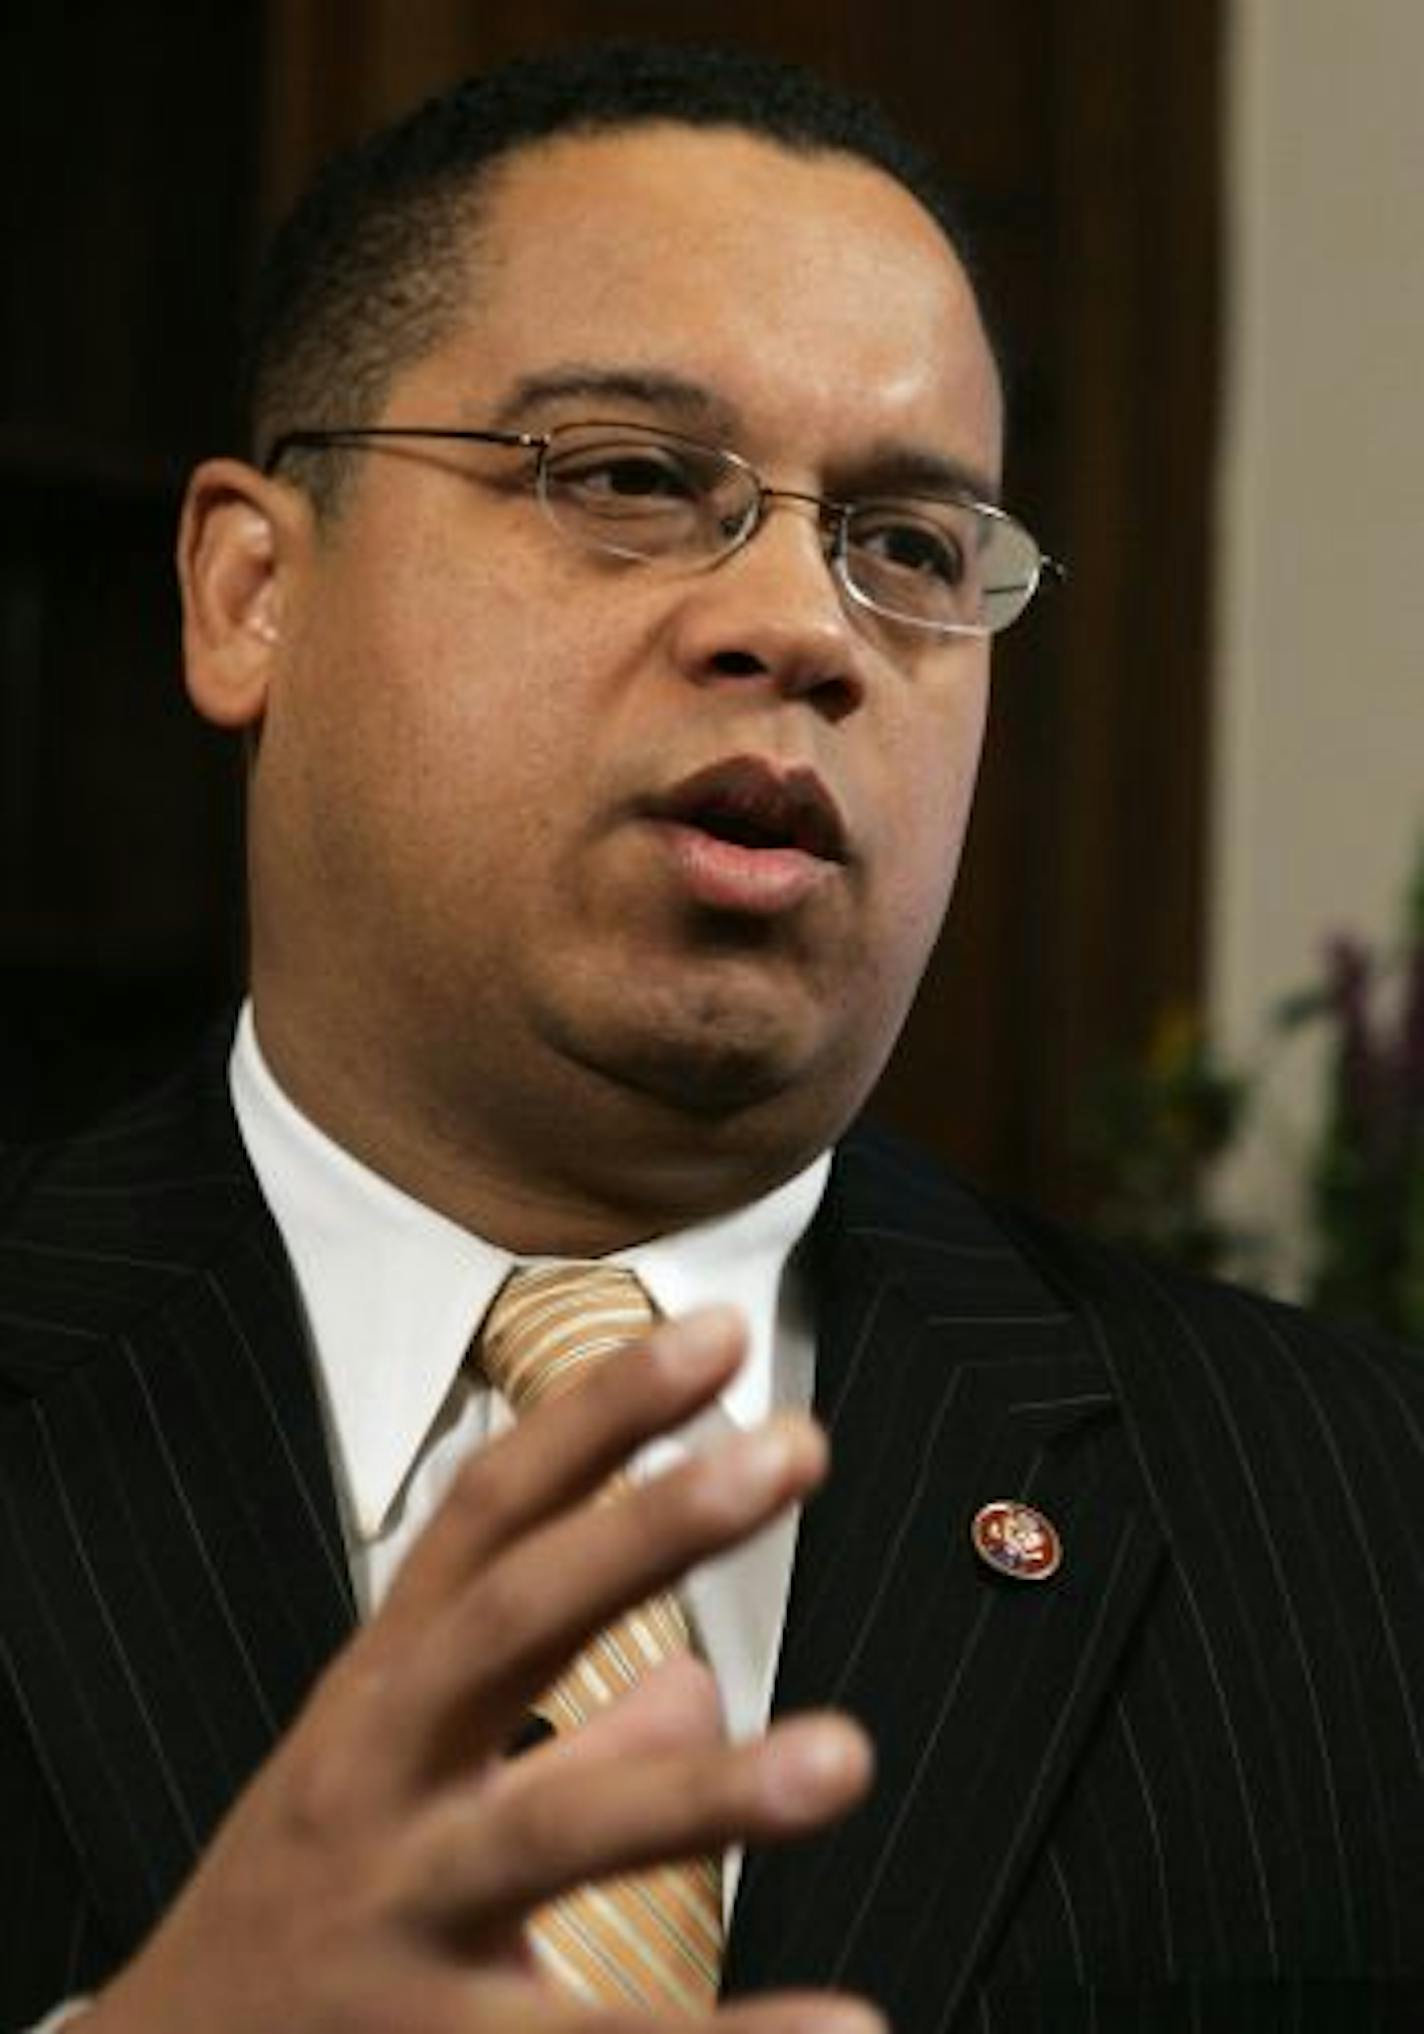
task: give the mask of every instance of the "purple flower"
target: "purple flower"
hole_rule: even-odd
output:
[[[1387,1088],[1371,1034],[1369,1000],[1373,976],[1372,956],[1361,941],[1343,933],[1330,940],[1326,950],[1327,996],[1338,1025],[1336,1069],[1336,1105],[1345,1124],[1370,1143],[1378,1132],[1382,1089]]]

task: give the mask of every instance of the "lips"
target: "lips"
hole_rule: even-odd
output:
[[[686,779],[654,804],[654,816],[700,831],[726,843],[754,852],[794,851],[827,862],[844,862],[847,857],[846,831],[839,809],[817,773],[800,766],[782,772],[761,759],[740,756],[716,763]]]
[[[666,848],[676,878],[691,903],[718,914],[768,919],[796,911],[836,878],[849,855],[846,828],[834,799],[814,771],[801,767],[785,769],[756,757],[728,758],[690,776],[651,803],[645,814]]]

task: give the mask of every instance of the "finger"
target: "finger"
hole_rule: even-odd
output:
[[[596,1632],[681,1578],[689,1569],[756,1532],[786,1505],[804,1496],[824,1476],[827,1449],[819,1428],[804,1414],[782,1414],[757,1429],[731,1437],[672,1471],[631,1488],[615,1503],[588,1505],[520,1540],[479,1574],[404,1654],[400,1673],[385,1676],[379,1686],[382,1737],[390,1745],[388,1772],[400,1788],[498,1751],[510,1740],[519,1718]]]
[[[780,1842],[812,1831],[848,1810],[869,1786],[874,1763],[866,1735],[847,1717],[828,1713],[790,1718],[753,1742],[647,1755],[631,1770],[625,1761],[592,1761],[575,1774],[531,1760],[497,1793],[472,1787],[448,1792],[413,1831],[408,1862],[418,1913],[442,1936],[458,1939],[508,1925],[573,1885],[722,1849],[732,1842]]]
[[[840,1993],[803,1991],[761,1994],[722,2005],[711,2015],[655,2022],[642,2007],[593,2007],[545,1986],[536,1988],[521,1980],[489,1980],[482,1975],[468,1985],[468,2018],[457,2022],[471,2034],[491,2034],[491,2029],[518,2028],[522,2034],[654,2034],[655,2028],[676,2028],[678,2034],[889,2034],[886,2020],[869,2002]]]
[[[667,1660],[577,1730],[550,1737],[520,1759],[507,1759],[501,1773],[510,1778],[530,1758],[536,1758],[545,1770],[556,1764],[568,1771],[591,1759],[629,1759],[682,1746],[714,1743],[724,1736],[721,1702],[711,1671],[704,1661],[690,1655]]]
[[[746,1349],[746,1325],[736,1309],[703,1307],[677,1321],[661,1321],[648,1336],[611,1357],[573,1390],[539,1407],[513,1429],[471,1457],[402,1566],[381,1613],[369,1629],[400,1645],[408,1631],[420,1628],[481,1564],[521,1535],[594,1492],[647,1441],[682,1424],[717,1395],[738,1368]]]
[[[887,2020],[869,2001],[829,1992],[787,1992],[734,2002],[721,2008],[709,2028],[721,2029],[721,2034],[890,2034]]]

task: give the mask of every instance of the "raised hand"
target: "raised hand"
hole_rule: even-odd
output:
[[[663,1325],[470,1460],[410,1556],[382,1609],[333,1662],[290,1732],[236,1804],[185,1890],[144,1949],[75,2026],[92,2034],[546,2034],[649,2027],[648,2016],[590,2007],[554,1991],[527,1951],[522,1924],[532,1909],[581,1881],[743,1841],[772,1842],[810,1830],[851,1806],[869,1782],[870,1751],[850,1721],[826,1714],[784,1721],[744,1746],[726,1742],[709,1674],[695,1661],[670,1665],[584,1730],[510,1761],[503,1755],[526,1709],[584,1642],[613,1617],[750,1534],[813,1488],[825,1469],[824,1441],[809,1419],[785,1415],[603,1505],[591,1498],[634,1451],[714,1398],[740,1362],[744,1335],[737,1315],[719,1307]],[[823,1995],[782,1995],[722,2008],[715,2022],[748,2034],[865,2034],[867,2009]]]

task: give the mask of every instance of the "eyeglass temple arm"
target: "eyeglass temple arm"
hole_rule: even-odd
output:
[[[267,452],[260,469],[270,475],[289,450],[333,448],[376,440],[403,438],[496,444],[533,450],[543,449],[548,441],[546,433],[394,425],[354,425],[290,429],[279,434]]]

